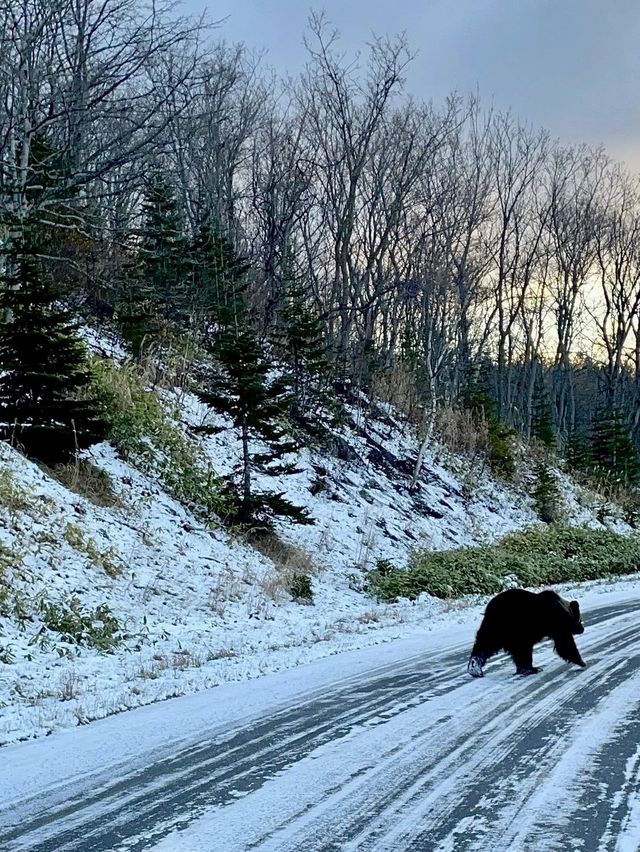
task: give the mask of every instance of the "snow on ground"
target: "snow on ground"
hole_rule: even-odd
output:
[[[275,487],[296,504],[306,507],[316,522],[313,526],[278,525],[280,537],[302,549],[313,566],[314,605],[295,603],[285,589],[281,567],[220,528],[207,527],[145,475],[126,462],[106,443],[93,447],[87,457],[110,476],[120,504],[103,508],[72,492],[6,445],[0,444],[0,571],[6,580],[0,596],[0,745],[50,733],[142,705],[286,668],[346,650],[387,642],[436,625],[461,606],[423,596],[418,602],[380,605],[361,592],[364,571],[382,557],[402,566],[414,547],[445,548],[486,541],[537,521],[528,498],[495,482],[486,470],[471,469],[436,446],[426,455],[416,494],[407,488],[419,444],[414,428],[384,409],[368,415],[363,405],[348,408],[350,421],[336,439],[337,455],[315,446],[299,453],[300,474],[281,478]],[[110,617],[104,606],[116,617],[123,638],[118,646],[106,653],[65,640],[44,624],[76,614],[99,631]],[[226,429],[216,435],[198,439],[217,473],[228,474],[238,457],[239,444],[232,430]],[[185,431],[206,421],[226,425],[190,393],[166,392],[167,401],[179,409]],[[572,498],[571,515],[578,521],[595,523],[593,509],[585,509]]]
[[[176,752],[180,745],[196,741],[202,736],[212,737],[218,729],[236,728],[317,694],[322,695],[327,688],[358,681],[374,670],[390,669],[415,657],[443,653],[454,647],[470,645],[484,606],[477,603],[440,613],[421,627],[413,625],[408,634],[397,641],[359,649],[350,649],[323,659],[301,661],[297,666],[261,675],[249,684],[242,682],[228,683],[168,702],[160,702],[101,720],[75,731],[61,730],[46,738],[8,745],[3,750],[5,765],[11,765],[11,775],[0,775],[0,800],[4,806],[66,783],[73,784],[83,777],[125,764],[129,773],[151,753],[157,759]],[[592,582],[579,587],[563,587],[566,595],[579,591],[584,610],[636,600],[640,597],[640,579]],[[461,671],[460,683],[475,683]],[[500,668],[510,668],[506,659],[500,662]]]
[[[541,678],[515,678],[506,658],[493,661],[487,677],[480,682],[467,677],[460,663],[476,628],[480,607],[451,611],[417,634],[378,647],[354,650],[260,677],[250,683],[230,683],[193,695],[132,710],[79,729],[3,748],[3,759],[12,772],[0,774],[1,818],[12,827],[21,813],[33,820],[46,805],[48,818],[40,827],[53,832],[78,826],[75,848],[80,848],[83,826],[106,830],[121,818],[138,819],[173,790],[170,785],[216,788],[196,774],[198,766],[215,762],[211,743],[221,755],[229,742],[228,770],[239,784],[247,767],[234,765],[235,733],[263,720],[302,706],[301,717],[309,716],[307,738],[284,722],[280,736],[273,737],[273,749],[293,747],[295,739],[310,740],[309,751],[277,772],[265,757],[266,778],[248,792],[243,787],[222,806],[188,809],[169,819],[166,827],[142,820],[148,843],[182,824],[158,844],[161,850],[245,849],[262,837],[264,849],[326,848],[321,843],[300,844],[298,834],[317,828],[325,842],[346,820],[363,818],[361,832],[385,829],[379,847],[354,841],[339,848],[419,849],[427,846],[407,843],[409,834],[434,821],[457,808],[450,844],[437,845],[437,849],[454,848],[455,836],[463,832],[468,849],[566,849],[552,842],[531,845],[531,837],[539,838],[539,821],[566,838],[587,781],[602,785],[597,758],[630,719],[636,719],[640,673],[620,668],[635,663],[637,609],[621,607],[617,619],[589,622],[590,611],[638,600],[640,580],[583,585],[581,595],[588,630],[579,639],[589,665],[583,672],[570,669],[554,656],[549,642],[537,651],[535,659],[546,667]],[[626,814],[621,831],[611,821],[612,843],[597,848],[631,850],[638,839],[637,757],[629,757],[621,790],[611,800],[611,812]],[[316,743],[312,706],[319,713],[328,696],[360,696],[350,720],[335,726],[334,738]],[[168,764],[158,777],[140,778],[137,771],[197,747],[201,749],[188,766]],[[476,812],[467,805],[478,792],[484,791]],[[500,780],[483,787],[482,777],[490,771]],[[512,749],[517,749],[510,772],[503,771]],[[61,803],[74,802],[79,811],[58,809]],[[581,712],[580,693],[590,700]],[[124,841],[114,849],[133,848]]]

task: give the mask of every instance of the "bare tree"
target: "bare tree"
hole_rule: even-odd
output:
[[[635,317],[640,309],[640,211],[637,179],[632,179],[619,169],[610,170],[606,194],[606,205],[601,223],[596,233],[596,250],[601,302],[589,311],[599,333],[598,341],[605,353],[605,404],[610,408],[620,405],[622,401],[622,384],[627,357],[631,354],[630,339]]]
[[[362,292],[362,276],[358,267],[358,253],[353,243],[362,202],[363,175],[378,130],[383,122],[386,109],[393,95],[402,86],[402,72],[411,58],[404,37],[393,40],[375,39],[369,47],[369,60],[364,81],[354,73],[354,68],[336,53],[337,32],[329,30],[324,16],[312,15],[308,41],[309,63],[299,86],[299,106],[305,112],[308,137],[318,161],[317,177],[319,194],[322,200],[317,210],[327,237],[326,251],[331,253],[333,264],[326,297],[329,320],[328,328],[334,355],[346,366],[354,317],[354,302]]]

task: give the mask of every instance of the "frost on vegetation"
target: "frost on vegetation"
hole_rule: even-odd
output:
[[[0,618],[12,618],[23,630],[29,615],[29,609],[26,594],[17,587],[17,582],[25,579],[27,575],[22,564],[22,555],[0,543]]]
[[[108,651],[114,648],[120,641],[120,626],[116,618],[106,604],[101,604],[92,611],[84,609],[76,598],[72,598],[69,604],[44,600],[40,603],[40,616],[45,627],[57,633],[66,642],[77,645],[82,645],[101,651]]]
[[[110,547],[105,550],[100,549],[93,538],[87,537],[77,524],[67,523],[63,535],[66,542],[77,551],[87,557],[91,565],[101,568],[107,575],[113,579],[121,575],[124,567],[120,558],[114,547]]]
[[[132,363],[117,365],[105,360],[95,359],[92,363],[92,393],[100,400],[108,428],[108,438],[125,459],[129,460],[146,473],[156,476],[168,493],[210,520],[212,515],[226,514],[227,501],[222,492],[222,482],[197,444],[188,438],[181,427],[177,410],[168,410],[155,392],[145,388],[137,366]]]
[[[60,641],[104,651],[112,649],[120,642],[120,625],[106,604],[99,605],[93,609],[86,609],[75,596],[68,604],[61,601],[52,601],[42,583],[37,580],[32,571],[24,565],[23,555],[0,543],[0,618],[13,623],[15,629],[24,634],[29,632],[28,645],[46,651]],[[8,645],[0,644],[0,663],[11,664],[16,660]],[[95,549],[95,557],[106,571],[109,565],[108,555]],[[94,543],[80,539],[91,554]],[[72,525],[68,525],[64,537],[72,529]],[[53,639],[51,633],[57,634]]]
[[[10,516],[14,516],[19,513],[24,512],[32,508],[34,502],[32,497],[25,488],[17,483],[13,472],[8,468],[0,469],[0,509],[5,510]]]
[[[155,680],[161,678],[163,674],[168,671],[184,671],[191,668],[200,668],[202,665],[202,660],[198,655],[193,653],[186,649],[181,649],[168,654],[154,654],[150,662],[143,665],[137,673],[138,677],[144,680]]]
[[[462,604],[450,596],[516,583],[552,582],[567,574],[542,573],[539,565],[519,559],[530,543],[493,553],[490,545],[499,535],[537,522],[532,502],[519,488],[505,486],[492,477],[485,459],[471,447],[467,456],[450,455],[440,444],[427,450],[416,492],[406,490],[419,444],[415,429],[397,417],[349,414],[354,426],[341,428],[340,458],[314,444],[298,453],[299,476],[266,479],[264,471],[256,473],[260,488],[274,481],[287,497],[309,509],[317,525],[297,528],[282,520],[266,535],[250,530],[231,538],[223,529],[208,529],[189,509],[207,520],[220,509],[219,480],[238,460],[238,439],[232,430],[219,431],[200,443],[189,431],[211,414],[188,393],[154,393],[155,380],[143,366],[126,362],[120,366],[96,359],[93,379],[110,423],[110,441],[94,446],[87,465],[75,462],[54,471],[35,466],[7,447],[5,467],[13,472],[0,474],[0,666],[23,691],[19,693],[8,681],[0,699],[5,705],[0,723],[0,743],[86,722],[132,707],[294,665],[344,650],[389,640],[435,622],[441,613]],[[565,555],[549,560],[550,567],[568,564],[577,577],[589,576],[588,543],[567,558],[567,540],[552,526],[542,529],[564,541]],[[556,471],[569,516],[595,522],[596,507],[585,509],[568,499],[564,476]],[[418,602],[377,603],[362,592],[367,590],[386,602],[427,591],[446,600],[423,595]],[[617,564],[607,563],[613,574],[635,569],[631,552],[623,552]],[[456,443],[469,443],[468,426],[458,422]],[[445,555],[443,548],[476,545]],[[469,471],[468,491],[462,478]]]
[[[313,603],[313,591],[310,577],[305,574],[294,572],[289,582],[289,590],[294,600],[303,603]]]

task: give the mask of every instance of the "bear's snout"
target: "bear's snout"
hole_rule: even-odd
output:
[[[578,635],[584,633],[584,626],[582,622],[580,622],[574,627],[573,631],[574,635]]]

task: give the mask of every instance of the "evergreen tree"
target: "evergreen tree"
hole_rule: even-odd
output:
[[[187,241],[184,235],[181,219],[173,190],[161,171],[154,170],[146,182],[141,212],[142,222],[139,234],[139,244],[136,260],[130,266],[118,314],[123,334],[132,345],[135,351],[139,353],[144,341],[157,335],[162,322],[184,322],[190,308],[186,286],[187,274]]]
[[[515,462],[512,445],[513,431],[500,420],[496,405],[490,393],[486,365],[482,365],[478,368],[471,366],[467,384],[461,396],[462,404],[469,410],[475,420],[486,424],[489,441],[489,449],[488,460],[491,467],[494,472],[509,479],[515,474]]]
[[[187,300],[185,284],[187,243],[173,190],[162,173],[156,170],[147,181],[145,187],[145,196],[142,206],[142,223],[140,250],[140,261],[142,276],[150,290],[161,313],[165,318],[174,320],[183,318]]]
[[[337,401],[329,391],[330,376],[328,364],[326,360],[320,318],[310,307],[303,277],[296,272],[294,255],[290,251],[285,260],[283,272],[284,298],[279,317],[280,328],[275,335],[289,368],[292,387],[292,397],[291,416],[296,420],[307,420],[314,410],[323,407],[336,415]]]
[[[237,256],[229,242],[221,236],[213,224],[207,221],[200,226],[189,249],[189,259],[192,299],[195,315],[206,321],[220,319],[223,325],[238,308],[237,303],[244,289],[244,279],[250,267],[245,260]]]
[[[275,515],[285,515],[300,523],[309,523],[306,511],[290,503],[279,493],[254,491],[255,472],[262,471],[272,476],[296,472],[293,464],[282,461],[283,456],[297,449],[297,444],[287,436],[285,425],[291,402],[290,386],[285,376],[274,377],[272,368],[264,356],[260,343],[252,327],[244,298],[247,265],[236,256],[232,248],[224,238],[218,236],[212,241],[220,264],[217,279],[219,288],[215,308],[216,329],[211,349],[220,367],[220,372],[211,382],[210,387],[200,392],[201,400],[230,417],[240,432],[242,448],[238,504],[233,520],[266,529]],[[265,447],[264,452],[255,452],[257,442]]]
[[[568,439],[566,455],[567,461],[570,468],[578,471],[587,472],[593,470],[593,458],[591,445],[588,439],[582,435],[575,433]]]
[[[562,497],[557,479],[544,463],[538,462],[535,467],[535,483],[532,495],[537,513],[542,521],[549,524],[557,522],[560,518]]]
[[[0,436],[23,447],[29,455],[51,462],[67,459],[76,451],[100,439],[105,431],[95,402],[78,399],[79,392],[90,380],[85,350],[75,333],[70,314],[61,305],[63,293],[43,264],[42,228],[37,220],[27,218],[22,222],[8,222],[3,261],[4,269],[0,278],[0,374],[0,409],[3,422],[0,426]]]
[[[549,449],[556,449],[557,445],[550,402],[548,394],[541,373],[539,372],[536,379],[532,404],[532,412],[531,435]]]
[[[640,478],[640,455],[634,444],[623,413],[619,408],[606,408],[599,411],[593,421],[590,440],[593,470],[599,475],[618,484],[626,486],[639,484]]]

